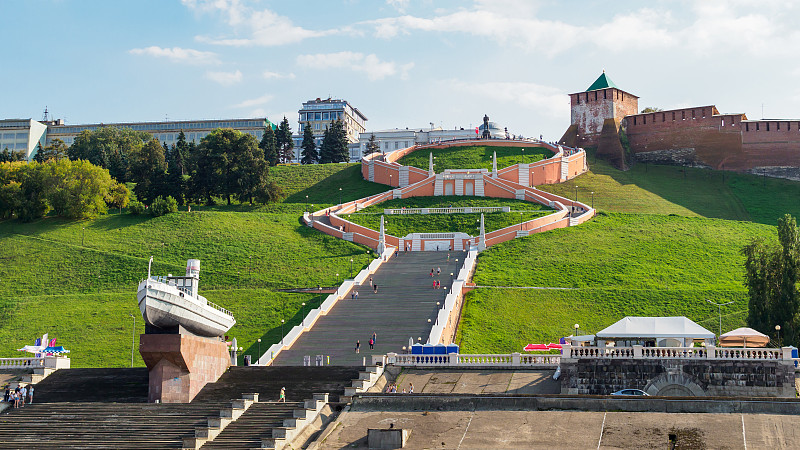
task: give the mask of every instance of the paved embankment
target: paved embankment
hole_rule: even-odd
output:
[[[467,252],[450,252],[449,262],[447,252],[401,252],[398,256],[389,258],[373,276],[373,283],[379,286],[376,294],[368,283],[358,288],[358,299],[352,299],[349,294],[337,303],[326,316],[321,317],[309,331],[301,335],[290,348],[277,355],[272,365],[302,365],[304,355],[311,355],[313,365],[314,355],[325,355],[325,363],[333,365],[361,365],[364,357],[370,362],[370,356],[402,351],[402,347],[408,345],[409,338],[426,340],[431,328],[428,319],[436,321],[437,301],[442,302],[451,284],[450,273],[458,273]],[[368,342],[373,332],[377,333],[377,341],[374,350],[370,350]],[[442,289],[432,289],[433,280],[440,280]],[[430,270],[441,268],[441,274],[430,277]],[[357,339],[361,344],[360,353],[355,353],[354,349]]]

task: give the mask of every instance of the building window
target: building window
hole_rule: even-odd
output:
[[[605,90],[603,91],[604,95],[604,99],[607,99],[607,90]]]
[[[770,131],[770,126],[768,121],[766,124],[766,131]]]
[[[325,111],[322,115],[322,119],[325,120],[330,120],[330,113],[326,112]]]
[[[646,116],[643,116],[643,125],[646,125]]]
[[[760,131],[760,124],[758,123],[756,123],[756,131]]]
[[[320,128],[320,124],[318,123],[314,123],[314,130],[319,130]]]
[[[682,120],[685,120],[686,118],[685,110],[683,111],[682,112]]]
[[[665,122],[666,120],[666,114],[664,113],[662,113],[662,122]]]
[[[695,119],[695,110],[692,110],[692,119]]]
[[[672,121],[675,121],[675,113],[673,110],[672,115]]]
[[[633,125],[637,125],[637,119],[635,116],[633,119]]]

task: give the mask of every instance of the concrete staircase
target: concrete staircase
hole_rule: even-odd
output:
[[[524,186],[528,187],[530,182],[529,179],[530,172],[529,168],[529,164],[518,164],[518,183]]]
[[[402,166],[399,170],[399,187],[405,187],[409,185],[409,167],[407,166]]]
[[[97,402],[106,403],[110,402],[121,403],[146,403],[148,396],[148,370],[144,368],[93,368],[89,369],[65,369],[56,371],[35,386],[34,402],[49,403],[70,402],[93,403]]]
[[[434,182],[434,196],[442,196],[444,192],[443,191],[443,180],[438,177],[437,177],[435,181]]]
[[[199,425],[203,424],[214,411],[218,411],[222,405],[215,403],[190,404],[104,403],[37,403],[35,398],[33,404],[0,415],[0,449],[43,448],[76,449],[174,449],[182,447],[182,437],[190,433]]]
[[[480,178],[475,180],[475,190],[474,195],[477,197],[484,197],[485,195],[485,184],[483,178]]]
[[[438,280],[449,289],[451,285],[449,273],[457,273],[467,252],[450,252],[450,261],[446,261],[448,252],[400,252],[399,256],[393,257],[382,265],[373,276],[374,283],[379,286],[378,294],[374,294],[368,283],[358,289],[359,298],[353,301],[349,295],[337,303],[326,316],[321,317],[309,331],[301,335],[290,348],[281,352],[273,362],[274,366],[303,365],[303,356],[325,355],[333,365],[363,366],[371,362],[371,355],[381,355],[391,352],[401,352],[403,346],[407,346],[410,336],[415,342],[419,336],[424,344],[430,332],[431,324],[428,320],[435,321],[437,312],[436,301],[443,303],[446,289],[432,289],[432,281]],[[377,332],[377,341],[374,350],[370,350],[368,342],[373,332]],[[430,277],[430,269],[441,268],[441,275]],[[361,344],[360,353],[355,353],[354,349],[357,339]],[[328,390],[320,389],[316,392],[323,392]]]
[[[243,393],[257,393],[259,401],[278,401],[280,388],[285,386],[287,401],[297,402],[312,398],[315,393],[328,392],[330,402],[340,402],[339,396],[344,394],[345,388],[351,386],[352,380],[359,377],[359,367],[328,366],[320,367],[281,367],[269,366],[263,367],[251,366],[249,367],[232,367],[215,383],[208,383],[191,403],[202,403],[213,402],[226,404],[232,399],[242,398]]]

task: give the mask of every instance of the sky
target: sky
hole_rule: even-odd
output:
[[[3,38],[0,61],[0,118],[42,118],[44,109],[69,124],[263,117],[275,122],[286,116],[295,131],[302,101],[329,97],[347,100],[368,118],[367,129],[453,127],[475,128],[485,114],[513,134],[557,140],[570,125],[569,93],[584,91],[604,70],[620,89],[640,97],[639,109],[650,106],[666,109],[715,104],[722,113],[746,113],[749,118],[800,118],[800,26],[800,2],[789,0],[674,1],[442,0],[113,0],[0,0],[0,28]]]

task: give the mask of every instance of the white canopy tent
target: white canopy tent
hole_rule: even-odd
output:
[[[764,347],[769,343],[770,337],[751,328],[743,327],[728,332],[720,336],[719,345],[721,347]]]
[[[694,342],[700,340],[710,344],[714,342],[715,334],[687,318],[682,316],[676,317],[636,317],[628,316],[595,334],[598,340],[625,341],[627,346],[638,342],[645,345],[649,342],[660,347],[691,346]]]

